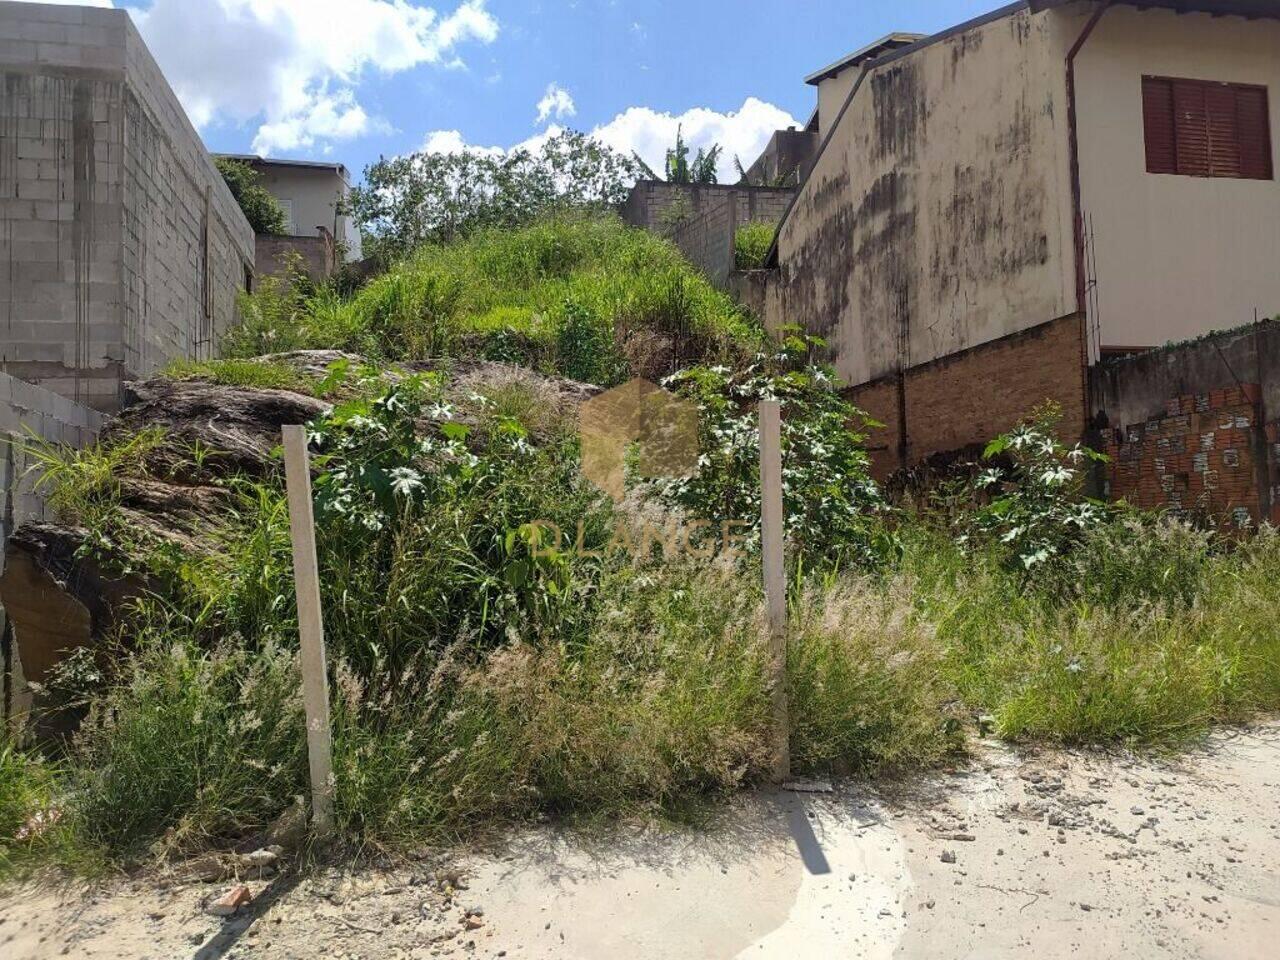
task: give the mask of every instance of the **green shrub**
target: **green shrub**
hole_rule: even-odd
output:
[[[995,465],[975,478],[973,502],[980,503],[984,492],[995,492],[990,502],[980,506],[965,523],[972,528],[960,536],[965,543],[975,536],[987,543],[998,543],[1008,556],[1008,562],[1021,571],[1032,571],[1060,556],[1107,517],[1107,505],[1082,495],[1086,476],[1084,465],[1107,458],[1080,444],[1067,448],[1056,438],[1055,429],[1062,416],[1058,406],[1049,403],[1011,431],[992,440],[984,450],[983,460],[1005,457],[1008,466]]]
[[[214,157],[214,163],[255,233],[281,235],[287,233],[287,219],[283,209],[273,195],[262,186],[260,174],[245,162],[223,157]]]
[[[735,268],[739,270],[755,270],[763,267],[777,230],[777,224],[770,222],[751,222],[740,227],[735,231],[734,242]]]
[[[735,370],[720,366],[687,368],[664,381],[664,385],[695,402],[699,410],[700,460],[693,476],[657,479],[650,485],[664,501],[719,528],[723,522],[741,522],[746,546],[758,548],[760,508],[758,405],[762,398],[778,399],[782,412],[783,499],[787,533],[795,554],[809,565],[873,562],[883,545],[878,517],[885,505],[870,475],[864,435],[865,415],[842,397],[831,369],[803,362],[811,342],[791,336],[774,354],[758,354],[750,364]]]

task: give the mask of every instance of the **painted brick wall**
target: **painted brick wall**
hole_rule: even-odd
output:
[[[0,369],[103,411],[117,408],[121,380],[150,373],[173,357],[202,357],[212,352],[217,335],[235,322],[236,295],[253,263],[253,234],[125,11],[22,3],[0,3],[0,316]]]
[[[1207,516],[1241,526],[1254,525],[1265,518],[1280,523],[1280,510],[1269,506],[1262,487],[1267,473],[1266,436],[1259,422],[1261,394],[1260,384],[1243,384],[1206,393],[1170,398],[1163,415],[1138,423],[1106,430],[1105,435],[1109,466],[1108,496],[1145,509],[1166,509],[1182,514]],[[1270,424],[1270,432],[1274,437],[1277,424]]]
[[[882,479],[901,467],[914,465],[930,457],[979,446],[1014,425],[1047,399],[1058,402],[1064,412],[1060,431],[1063,438],[1074,442],[1083,436],[1086,422],[1083,328],[1074,314],[908,370],[902,379],[906,404],[900,404],[897,377],[885,378],[849,389],[849,399],[887,427],[873,432],[871,442],[875,475]],[[900,409],[905,405],[906,447],[905,463],[900,450]]]

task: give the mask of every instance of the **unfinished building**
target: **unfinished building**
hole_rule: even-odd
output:
[[[122,381],[149,374],[172,359],[212,357],[219,335],[235,322],[237,293],[251,278],[254,260],[254,234],[125,10],[0,2],[0,371],[107,413],[118,407]]]

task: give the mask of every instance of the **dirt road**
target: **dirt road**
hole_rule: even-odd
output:
[[[170,958],[425,958],[429,957],[600,958],[983,957],[1221,957],[1234,959],[1276,957],[1280,940],[1280,722],[1217,735],[1203,748],[1170,763],[1075,752],[1021,752],[991,744],[962,769],[886,786],[840,785],[833,794],[761,793],[739,799],[709,832],[616,830],[607,839],[534,828],[512,837],[502,850],[417,862],[393,870],[325,871],[250,884],[258,898],[243,914],[223,921],[204,912],[204,902],[228,886],[152,878],[91,889],[23,888],[0,896],[0,954],[13,960],[51,957]]]

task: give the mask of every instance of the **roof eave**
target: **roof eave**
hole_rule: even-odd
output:
[[[1113,5],[1137,6],[1142,9],[1165,9],[1180,13],[1206,13],[1216,16],[1240,16],[1249,19],[1267,18],[1280,19],[1280,5],[1273,0],[1111,0]],[[1034,14],[1065,5],[1075,0],[1028,0],[1028,5]]]

